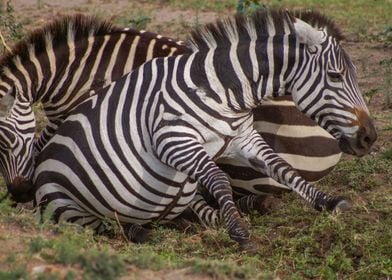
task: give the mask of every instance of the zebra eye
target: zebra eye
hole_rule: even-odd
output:
[[[331,81],[335,83],[342,82],[343,79],[341,73],[337,72],[334,72],[330,71],[329,70],[328,75]]]

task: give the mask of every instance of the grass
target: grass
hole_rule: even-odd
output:
[[[267,0],[262,1],[252,0],[238,1],[232,0],[226,1],[214,0],[210,1],[204,0],[203,1],[195,0],[182,1],[176,0],[168,0],[167,4],[173,7],[183,9],[189,9],[207,11],[213,11],[225,14],[229,10],[233,12],[240,7],[237,3],[241,2],[251,7],[264,6],[271,7],[298,8],[315,9],[327,12],[329,16],[343,26],[346,32],[350,32],[358,39],[373,39],[390,41],[390,29],[392,25],[392,6],[389,0],[380,0],[376,3],[372,1],[362,0],[349,1],[331,0],[322,0],[318,1],[314,0]]]

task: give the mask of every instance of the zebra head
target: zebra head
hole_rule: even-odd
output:
[[[25,100],[21,100],[20,95],[15,92],[15,98],[11,95],[12,91],[6,94],[0,101],[0,173],[4,176],[8,191],[16,202],[25,202],[34,198],[29,194],[32,190],[32,183],[31,179],[34,169],[34,147],[35,125],[35,117],[32,108],[31,103]]]
[[[363,98],[359,89],[354,65],[336,37],[328,33],[327,28],[318,29],[300,19],[289,16],[299,45],[300,55],[297,72],[289,89],[296,105],[303,113],[311,118],[338,140],[341,150],[346,153],[361,156],[367,154],[377,137],[376,131]]]

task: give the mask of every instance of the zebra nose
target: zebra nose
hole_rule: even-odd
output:
[[[373,124],[369,121],[366,125],[362,125],[357,131],[355,137],[346,137],[344,136],[340,138],[339,142],[339,146],[343,152],[361,157],[369,153],[370,149],[377,138],[376,130]]]
[[[358,138],[357,144],[359,149],[365,150],[368,152],[374,143],[377,139],[377,133],[375,127],[372,122],[372,121],[369,120],[366,124],[359,128],[359,129],[357,133],[357,140]]]
[[[11,195],[11,198],[16,202],[24,203],[33,200],[34,196],[34,191],[33,184],[31,180],[28,180],[22,177],[15,177],[12,182],[12,183],[7,185],[8,190]]]

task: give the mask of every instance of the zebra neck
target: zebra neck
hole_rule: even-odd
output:
[[[226,49],[213,49],[206,52],[196,53],[193,59],[191,71],[191,77],[196,86],[206,91],[206,94],[219,103],[224,105],[232,111],[239,112],[248,111],[256,107],[255,99],[253,93],[257,84],[249,78],[249,74],[243,67],[241,61],[243,61],[241,56],[233,55],[236,51],[231,48]]]
[[[272,99],[284,96],[291,95],[293,89],[293,85],[297,78],[300,77],[305,59],[305,50],[292,35],[272,37],[266,45],[257,57],[257,65],[254,63],[255,72],[259,75],[257,79],[257,88],[255,95],[256,103],[259,104],[263,103],[263,100]]]

